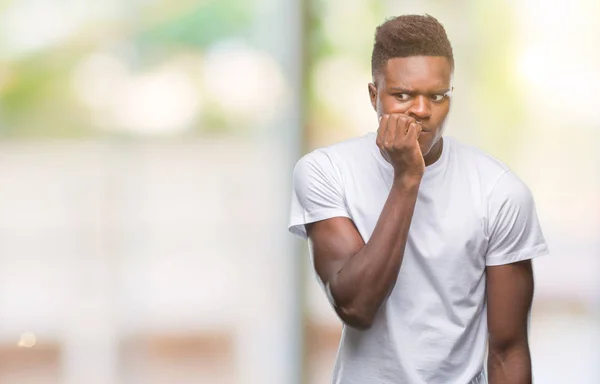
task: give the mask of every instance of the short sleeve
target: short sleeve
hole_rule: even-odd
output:
[[[346,207],[342,184],[329,155],[320,149],[306,155],[296,163],[293,174],[293,187],[291,201],[290,218],[288,228],[290,232],[304,239],[307,238],[305,224],[311,223],[334,217],[350,217]]]
[[[538,219],[532,194],[527,186],[511,171],[506,171],[499,179],[491,192],[488,204],[488,227],[489,241],[486,256],[486,265],[491,266],[507,264],[534,258],[549,253]]]

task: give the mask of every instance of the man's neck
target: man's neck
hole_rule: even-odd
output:
[[[443,149],[443,138],[441,137],[431,149],[424,157],[425,165],[429,166],[438,161],[441,156]]]

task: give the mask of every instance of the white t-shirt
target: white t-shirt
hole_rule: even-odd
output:
[[[483,367],[487,339],[486,282],[485,268],[530,259],[548,252],[539,224],[530,190],[507,166],[481,151],[445,135],[442,154],[439,160],[426,168],[420,187],[406,246],[404,257],[394,290],[377,315],[371,328],[363,331],[344,326],[333,377],[333,384],[459,384],[484,382]],[[289,231],[306,239],[305,224],[334,217],[347,217],[353,220],[364,241],[368,242],[390,191],[393,178],[393,168],[382,156],[375,142],[376,134],[372,133],[313,151],[299,160],[295,168]]]

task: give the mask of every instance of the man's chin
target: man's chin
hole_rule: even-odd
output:
[[[419,139],[419,143],[421,151],[423,156],[426,160],[430,157],[435,156],[437,161],[438,154],[436,149],[439,147],[436,144],[440,143],[441,145],[439,138],[438,140],[426,139],[425,139],[421,137]]]
[[[425,140],[421,138],[419,138],[419,145],[423,156],[427,156],[428,154],[431,150],[433,146],[432,145],[431,140]]]

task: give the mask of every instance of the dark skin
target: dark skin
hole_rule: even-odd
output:
[[[450,105],[452,69],[447,58],[434,56],[415,56],[406,58],[392,58],[374,75],[374,83],[369,84],[370,100],[379,118],[377,143],[383,156],[394,167],[394,177],[391,189],[370,239],[366,244],[352,221],[347,218],[337,217],[305,225],[314,257],[315,269],[325,287],[335,311],[345,324],[356,329],[367,329],[371,327],[379,310],[392,292],[401,267],[419,187],[426,167],[439,159],[443,146],[442,136]],[[527,319],[533,295],[533,275],[530,261],[486,268],[489,341],[488,375],[490,384],[509,384],[531,383],[531,366],[527,335]]]

